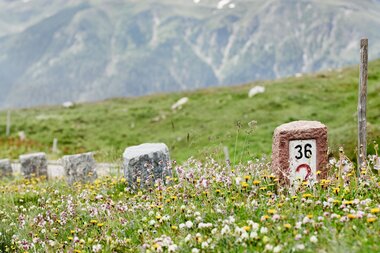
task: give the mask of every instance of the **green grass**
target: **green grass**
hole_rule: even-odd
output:
[[[75,184],[71,186],[62,181],[23,180],[19,178],[9,182],[0,181],[0,252],[185,252],[352,252],[379,252],[380,206],[380,177],[369,169],[361,172],[361,179],[357,181],[354,165],[350,171],[339,172],[339,166],[330,166],[328,180],[321,180],[313,186],[303,185],[297,192],[291,193],[284,187],[278,184],[278,180],[264,159],[250,164],[227,168],[210,159],[203,163],[193,160],[172,169],[172,178],[167,178],[166,185],[158,183],[148,189],[139,189],[137,181],[130,185],[124,178],[104,177],[91,184]],[[345,187],[340,187],[340,180],[345,181]],[[370,162],[370,169],[375,165]]]
[[[210,155],[218,159],[223,159],[223,146],[229,146],[232,161],[247,161],[259,156],[271,153],[272,132],[278,125],[295,120],[318,120],[327,125],[329,130],[329,145],[335,153],[341,145],[350,152],[349,156],[355,159],[356,136],[356,116],[358,81],[358,68],[354,67],[341,71],[323,72],[298,78],[288,78],[275,81],[258,82],[240,86],[216,88],[212,88],[190,92],[163,94],[134,98],[118,98],[95,103],[78,104],[73,109],[65,109],[59,106],[34,108],[12,111],[12,134],[10,138],[5,137],[6,111],[0,112],[0,157],[16,158],[22,153],[40,151],[48,152],[53,159],[63,154],[69,154],[90,151],[98,151],[97,156],[98,161],[113,161],[120,158],[123,151],[127,146],[148,142],[164,142],[169,146],[173,160],[183,161],[192,156],[202,159]],[[380,60],[369,63],[368,112],[368,140],[378,141],[380,134],[380,101],[378,97],[380,90]],[[185,95],[191,100],[180,111],[171,111],[171,105]],[[267,91],[250,99],[247,94],[249,89],[256,85],[264,85]],[[60,155],[52,155],[50,151],[54,137],[59,139]],[[18,131],[25,131],[27,138],[25,142],[18,141]],[[253,120],[257,121],[256,129],[250,129],[248,123]]]

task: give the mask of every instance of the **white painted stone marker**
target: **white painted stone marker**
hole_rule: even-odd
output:
[[[166,176],[170,176],[171,172],[168,168],[168,164],[170,163],[170,159],[169,150],[166,144],[162,143],[147,143],[139,145],[126,148],[123,155],[124,161],[124,171],[125,177],[131,186],[143,187],[153,185],[157,180],[161,180],[165,183]]]
[[[315,121],[295,121],[280,126],[275,130],[273,138],[272,155],[272,167],[274,171],[276,171],[281,183],[297,188],[303,181],[307,181],[311,183],[315,182],[319,179],[327,177],[327,152],[328,148],[327,135],[327,127],[322,123]]]
[[[22,155],[19,158],[21,166],[21,171],[25,178],[29,179],[33,177],[40,177],[45,176],[46,178],[48,177],[47,168],[48,167],[46,155],[45,153],[36,153],[32,154]]]

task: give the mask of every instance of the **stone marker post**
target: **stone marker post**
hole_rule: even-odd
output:
[[[272,167],[277,174],[282,184],[291,186],[294,190],[305,180],[312,183],[322,178],[326,178],[327,174],[327,154],[328,150],[327,133],[327,127],[322,123],[315,121],[295,121],[280,126],[275,129],[273,138],[272,155]]]
[[[161,179],[164,183],[167,176],[171,176],[171,172],[167,167],[170,160],[169,152],[168,148],[165,144],[161,143],[147,143],[138,146],[134,146],[126,148],[123,155],[124,161],[124,171],[125,177],[130,185],[140,187],[145,187],[154,184],[156,180]]]
[[[5,177],[11,177],[12,175],[12,168],[11,161],[8,159],[3,159],[1,160],[0,161],[0,178]]]
[[[21,166],[21,171],[26,179],[29,179],[33,177],[39,177],[44,176],[48,179],[48,167],[46,155],[45,153],[36,153],[32,154],[22,155],[19,158]]]
[[[82,153],[84,154],[70,155],[64,156],[61,160],[64,168],[64,172],[68,182],[70,184],[77,182],[85,183],[92,182],[97,178],[96,163],[92,153]]]

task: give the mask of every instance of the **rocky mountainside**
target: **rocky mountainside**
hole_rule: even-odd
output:
[[[229,85],[261,79],[271,79],[286,76],[358,63],[358,45],[360,37],[367,36],[370,41],[370,59],[380,57],[380,2],[376,0],[335,0],[317,1],[292,0],[286,1],[272,0],[127,0],[0,0],[0,108],[61,103],[68,100],[79,101],[90,101],[113,97],[141,95],[151,93],[184,90],[217,85]]]

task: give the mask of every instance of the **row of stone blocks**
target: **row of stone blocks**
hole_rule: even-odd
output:
[[[123,154],[124,162],[124,174],[127,180],[131,184],[139,183],[140,188],[147,184],[153,183],[157,180],[161,180],[165,181],[166,176],[170,176],[171,172],[167,169],[170,159],[168,147],[164,143],[152,144],[148,143],[137,146],[128,147]],[[61,162],[63,166],[66,179],[69,184],[80,182],[84,183],[93,181],[97,178],[96,163],[92,153],[82,153],[84,154],[70,155],[62,157]],[[45,153],[34,153],[36,154],[21,155],[19,159],[21,167],[21,172],[26,180],[35,177],[44,177],[48,178],[48,163]],[[12,168],[10,160],[0,160],[0,177],[12,175]]]
[[[78,181],[83,182],[90,182],[97,178],[96,168],[95,170],[96,164],[92,153],[83,153],[85,154],[70,155],[62,157],[61,162],[64,169],[66,180],[71,184]],[[20,155],[19,160],[22,174],[26,179],[30,179],[34,177],[43,177],[48,178],[48,163],[47,158],[45,153],[33,153],[35,154]],[[12,177],[12,167],[10,159],[0,160],[0,177]]]

